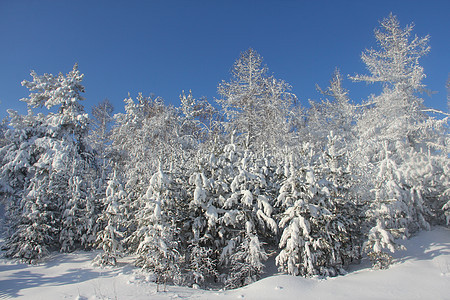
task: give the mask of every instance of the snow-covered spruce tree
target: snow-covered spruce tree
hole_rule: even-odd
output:
[[[19,213],[20,204],[26,184],[29,182],[29,168],[35,161],[39,153],[38,149],[33,144],[35,139],[43,135],[40,124],[43,122],[43,115],[34,115],[30,109],[26,116],[19,115],[16,111],[8,110],[9,116],[9,126],[4,133],[5,143],[0,149],[0,194],[2,199],[0,205],[4,205],[5,213],[5,227],[7,235],[14,231],[14,223],[18,220],[17,216]]]
[[[272,205],[275,192],[272,182],[268,181],[274,170],[269,158],[265,157],[258,158],[256,154],[249,149],[244,150],[241,143],[235,144],[232,139],[232,143],[226,146],[223,152],[218,158],[219,167],[213,177],[216,184],[220,186],[221,190],[218,198],[219,216],[218,220],[219,228],[218,232],[222,240],[219,262],[222,272],[226,273],[225,284],[227,288],[235,288],[255,281],[263,272],[263,263],[267,258],[264,242],[271,242],[277,231],[277,227],[272,215],[273,209]],[[249,247],[240,247],[245,244]]]
[[[123,226],[126,219],[124,211],[125,210],[124,203],[126,198],[126,194],[116,172],[113,172],[113,177],[107,181],[106,196],[102,202],[102,212],[99,216],[96,222],[100,229],[97,233],[95,244],[98,248],[102,249],[104,253],[100,253],[94,260],[93,263],[101,266],[108,265],[116,265],[118,256],[119,258],[124,251],[123,242],[124,237]]]
[[[49,253],[52,250],[56,250],[56,245],[58,245],[59,215],[58,204],[53,202],[42,186],[50,186],[50,179],[46,170],[48,166],[42,156],[48,156],[41,144],[35,141],[41,141],[42,137],[35,140],[33,145],[29,148],[37,147],[39,155],[34,157],[35,163],[27,168],[32,172],[27,178],[28,182],[24,186],[22,191],[17,193],[21,196],[14,210],[15,215],[10,216],[15,218],[11,231],[12,235],[8,236],[4,248],[6,257],[16,258],[27,263],[36,263]]]
[[[4,191],[3,193],[5,183],[3,183],[1,173],[1,171],[3,163],[3,157],[6,151],[2,151],[3,148],[8,142],[5,135],[6,135],[7,127],[7,119],[5,118],[1,121],[0,126],[0,200],[0,232],[3,232],[5,229],[5,203],[6,205],[3,195]]]
[[[255,281],[263,272],[263,263],[267,258],[267,248],[266,243],[273,245],[277,227],[272,214],[272,203],[275,189],[268,180],[271,176],[274,168],[268,158],[258,158],[252,151],[243,149],[246,137],[239,143],[232,142],[224,147],[199,158],[197,167],[190,177],[189,185],[185,188],[189,202],[189,227],[191,231],[187,238],[189,246],[189,268],[191,280],[196,284],[201,284],[219,278],[227,288],[235,288]]]
[[[442,211],[443,209],[446,220],[446,225],[449,226],[450,224],[450,201],[449,199],[442,207]],[[447,190],[446,196],[449,197],[449,193]]]
[[[190,248],[188,250],[189,256],[188,261],[189,265],[187,266],[188,272],[188,279],[193,282],[193,286],[200,286],[204,284],[209,281],[215,281],[219,276],[216,256],[212,247],[204,246],[199,242],[194,243],[190,244]]]
[[[189,178],[189,185],[185,188],[187,192],[189,204],[189,224],[190,232],[187,236],[188,249],[188,278],[193,284],[202,285],[208,282],[217,280],[219,276],[218,265],[218,244],[221,240],[218,236],[218,200],[217,187],[212,179],[208,179],[207,176],[211,177],[217,165],[215,163],[215,158],[212,153],[209,158],[203,157],[199,167]]]
[[[79,170],[86,170],[87,166],[78,166],[85,163],[79,160],[72,160],[72,170],[68,182],[68,200],[62,213],[62,218],[60,235],[61,251],[68,252],[81,248],[89,249],[92,245],[96,238],[96,234],[97,226],[95,226],[95,221],[97,217],[97,203],[89,181],[82,177],[84,174]],[[93,179],[93,174],[87,178]]]
[[[441,195],[444,204],[441,209],[444,211],[445,221],[448,227],[450,224],[450,168],[450,164],[446,163],[441,163],[443,171],[441,176],[444,177],[441,181],[442,183],[443,191]],[[449,132],[448,125],[446,130],[447,134],[444,142],[446,146],[441,157],[441,159],[445,161],[448,157],[446,154],[450,153],[450,137]],[[450,73],[446,84],[447,92],[447,110],[450,111]]]
[[[229,234],[227,244],[221,252],[221,261],[225,266],[230,268],[226,283],[226,287],[235,288],[256,281],[263,272],[263,263],[267,258],[266,250],[263,245],[264,241],[269,241],[277,232],[277,226],[272,216],[274,191],[271,182],[267,182],[266,177],[270,166],[265,159],[256,159],[256,155],[247,150],[240,154],[236,153],[240,160],[234,163],[235,172],[229,188],[229,192],[222,206],[226,213],[220,219],[227,228],[233,227]],[[234,150],[226,148],[225,154],[231,154]],[[227,153],[227,149],[233,151]]]
[[[134,249],[137,256],[136,265],[146,270],[154,273],[158,284],[165,284],[169,282],[179,284],[182,282],[181,268],[183,263],[183,253],[180,246],[180,226],[183,217],[177,189],[172,186],[174,184],[162,170],[160,164],[159,170],[152,176],[146,193],[138,200],[139,204],[139,208],[136,214],[136,231],[130,236],[128,244]]]
[[[49,109],[57,107],[59,111],[39,117],[42,119],[39,128],[41,134],[30,142],[31,149],[36,149],[32,164],[28,165],[29,181],[23,188],[22,197],[19,208],[21,212],[15,225],[15,236],[7,240],[7,255],[31,262],[37,261],[47,252],[52,249],[73,250],[69,247],[60,248],[60,244],[81,246],[89,240],[85,235],[88,229],[72,228],[60,235],[63,224],[72,223],[67,218],[73,219],[73,215],[64,213],[71,210],[75,206],[82,210],[75,218],[85,218],[88,212],[83,211],[89,208],[85,198],[69,202],[73,195],[73,191],[82,187],[87,189],[92,179],[92,154],[85,140],[88,127],[88,119],[79,101],[83,99],[80,94],[85,89],[81,84],[82,76],[75,65],[72,71],[65,76],[60,73],[57,77],[47,73],[41,76],[32,71],[33,81],[23,81],[23,85],[30,89],[31,93],[29,98],[21,99],[26,102],[30,108],[40,108],[44,106]],[[84,183],[76,187],[70,186],[76,182],[70,180],[71,176],[78,176]],[[14,240],[16,247],[8,246]],[[76,171],[72,168],[75,163]]]
[[[353,172],[353,167],[351,163],[352,155],[350,152],[354,149],[347,144],[354,142],[346,135],[338,135],[331,131],[327,138],[327,144],[325,150],[319,160],[319,165],[318,170],[321,176],[325,181],[329,194],[330,199],[332,203],[331,210],[346,226],[346,231],[339,229],[340,234],[337,234],[333,239],[334,247],[341,255],[339,262],[345,267],[358,261],[361,255],[362,234],[361,230],[361,226],[363,222],[363,212],[358,193],[359,193]]]
[[[6,212],[6,222],[7,228],[6,242],[3,246],[4,256],[12,258],[16,258],[29,263],[35,263],[49,252],[48,248],[52,243],[55,230],[51,214],[46,212],[47,207],[46,200],[35,202],[31,200],[26,190],[28,186],[34,184],[29,181],[38,175],[30,173],[30,168],[37,160],[42,151],[34,143],[36,139],[42,137],[41,125],[44,120],[44,115],[35,116],[30,109],[27,116],[21,116],[17,112],[10,110],[10,127],[6,133],[9,143],[1,149],[3,157],[3,163],[1,171],[2,185],[2,192],[4,197]]]
[[[124,211],[123,212],[124,216],[123,225],[125,242],[136,229],[138,220],[135,214],[140,210],[139,199],[145,195],[148,185],[148,181],[157,169],[158,158],[165,149],[162,141],[169,130],[165,131],[165,121],[168,117],[161,99],[157,98],[156,99],[143,97],[140,93],[135,101],[130,97],[124,100],[126,102],[125,109],[125,113],[119,113],[114,115],[115,123],[111,132],[111,162],[114,166],[115,171],[122,179],[123,188],[126,192],[126,197],[123,204]],[[130,246],[126,245],[125,247],[129,252],[134,252],[137,246]]]
[[[4,184],[1,178],[1,170],[3,163],[3,156],[5,155],[6,149],[2,151],[3,147],[8,143],[6,138],[7,126],[7,120],[5,117],[0,124],[0,200],[0,213],[0,232],[3,232],[4,228],[4,223],[5,219],[4,214],[4,204],[5,206],[3,195],[5,182]]]
[[[447,160],[448,158],[448,153],[450,153],[450,135],[447,135],[446,142],[446,149],[440,157],[439,157],[441,161],[438,165],[442,168],[440,168],[441,172],[437,173],[438,174],[435,179],[428,178],[434,182],[438,182],[440,189],[439,194],[444,205],[442,205],[442,211],[444,212],[445,222],[447,226],[450,225],[450,165]]]
[[[291,123],[295,109],[296,96],[289,92],[290,87],[286,82],[267,75],[268,69],[263,65],[261,56],[254,49],[249,49],[243,53],[235,63],[232,70],[232,80],[228,82],[223,81],[218,88],[218,92],[222,97],[217,100],[228,120],[226,124],[228,134],[236,133],[245,135],[248,139],[248,143],[252,143],[255,149],[262,149],[269,146],[274,149],[285,146],[283,145],[289,141],[289,135],[292,125]]]
[[[449,167],[448,150],[439,146],[440,152],[430,152],[416,151],[410,147],[406,147],[403,151],[397,151],[401,156],[403,162],[399,167],[398,173],[402,180],[400,185],[405,191],[406,195],[403,199],[408,208],[408,218],[414,222],[408,222],[408,232],[414,232],[421,229],[429,229],[430,225],[441,224],[445,224],[445,216],[442,207],[449,199],[449,188],[450,176],[447,171]]]
[[[286,173],[287,177],[280,188],[277,204],[282,210],[279,226],[283,231],[279,242],[280,252],[276,258],[276,262],[280,270],[293,275],[312,276],[316,275],[333,276],[340,274],[348,264],[359,259],[360,253],[360,239],[358,235],[359,224],[357,210],[352,201],[345,177],[344,165],[339,162],[339,155],[329,146],[327,153],[327,160],[320,160],[309,145],[305,144],[301,156],[297,157],[293,155],[287,160]]]
[[[384,250],[388,250],[393,253],[396,249],[404,249],[394,241],[398,238],[403,238],[408,236],[408,212],[409,208],[403,200],[406,196],[406,191],[397,184],[401,179],[401,174],[398,170],[398,167],[390,157],[386,141],[384,151],[386,156],[380,163],[378,176],[377,176],[374,189],[375,199],[371,202],[366,214],[372,227],[369,231],[367,239],[364,246],[364,250],[368,253],[374,267],[383,269],[389,267],[392,257]]]
[[[412,213],[417,220],[416,228],[428,228],[427,222],[432,225],[437,224],[445,224],[449,212],[447,204],[450,200],[450,174],[448,171],[450,167],[450,139],[448,123],[448,117],[440,120],[431,118],[419,125],[419,130],[422,144],[428,148],[428,152],[422,149],[418,151],[408,148],[403,152],[403,159],[406,163],[402,165],[402,171],[405,175],[405,185],[410,191],[411,195],[409,199],[411,203],[415,203]]]

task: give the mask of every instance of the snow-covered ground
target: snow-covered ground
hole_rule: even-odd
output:
[[[149,281],[149,276],[142,273],[124,259],[117,268],[103,269],[91,266],[91,261],[95,256],[96,252],[79,252],[68,254],[55,254],[44,263],[37,266],[29,266],[0,258],[0,299],[16,298],[27,299],[205,299],[372,299],[450,299],[450,229],[439,227],[427,232],[423,232],[403,243],[409,249],[395,254],[394,266],[387,270],[371,270],[367,261],[363,260],[363,264],[353,267],[347,275],[324,280],[280,275],[269,276],[253,284],[239,289],[227,291],[208,291],[183,287],[168,286],[165,291],[157,291],[157,286]]]

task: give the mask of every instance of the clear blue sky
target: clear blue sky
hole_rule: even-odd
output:
[[[27,106],[18,99],[28,96],[28,90],[19,84],[25,79],[30,80],[29,70],[35,70],[38,74],[68,72],[77,61],[80,71],[85,74],[86,99],[83,103],[89,113],[91,106],[108,97],[117,111],[123,111],[123,100],[129,92],[133,98],[140,92],[163,97],[166,103],[178,105],[181,91],[191,89],[195,97],[205,96],[212,100],[216,96],[218,82],[230,79],[230,69],[240,53],[251,47],[261,54],[270,71],[278,78],[289,82],[302,104],[306,104],[309,99],[320,99],[314,84],[326,87],[335,67],[339,67],[344,75],[366,72],[360,57],[362,51],[375,45],[373,30],[391,12],[397,15],[403,27],[412,22],[416,25],[414,33],[420,36],[431,35],[431,53],[421,61],[427,75],[425,82],[436,93],[429,97],[424,95],[426,105],[447,111],[445,85],[450,69],[450,0],[344,1],[296,1],[292,0],[264,1],[214,1],[210,0],[160,1],[131,1],[0,0],[0,118],[6,116],[6,109],[13,108],[25,114]],[[355,103],[367,97],[374,88],[361,83],[353,83],[347,80],[343,82]]]

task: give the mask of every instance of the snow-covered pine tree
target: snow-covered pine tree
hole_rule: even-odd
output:
[[[13,234],[7,238],[5,248],[7,257],[15,258],[28,263],[36,263],[53,250],[58,250],[58,247],[60,223],[59,206],[62,203],[50,197],[59,191],[49,191],[48,187],[51,186],[52,180],[49,175],[48,169],[52,166],[49,157],[53,156],[54,152],[41,143],[45,140],[45,136],[35,140],[32,147],[37,147],[39,151],[34,164],[28,168],[34,173],[28,177],[29,182],[25,186],[19,203],[15,222],[14,223]]]
[[[55,206],[51,204],[45,196],[40,195],[36,198],[38,191],[34,188],[39,184],[49,180],[42,176],[40,169],[33,167],[45,151],[35,142],[45,136],[45,130],[42,124],[45,123],[45,117],[41,114],[35,116],[29,108],[27,116],[21,116],[16,112],[9,109],[10,119],[10,128],[7,133],[7,137],[10,142],[1,150],[4,154],[1,172],[2,180],[2,189],[5,195],[7,232],[6,241],[3,247],[6,257],[15,258],[28,263],[35,263],[48,254],[56,238],[57,227],[54,214],[50,207],[54,210]]]
[[[61,74],[54,76],[50,74],[38,75],[31,71],[33,81],[24,81],[22,84],[31,90],[29,98],[21,99],[28,104],[29,108],[40,108],[44,106],[49,109],[55,107],[59,108],[56,113],[51,112],[47,115],[40,115],[39,135],[31,140],[29,146],[35,151],[32,163],[28,167],[29,183],[23,186],[22,199],[19,205],[21,213],[17,217],[16,227],[21,229],[12,238],[7,240],[8,255],[33,262],[41,258],[43,254],[53,249],[60,249],[59,244],[66,242],[66,238],[73,239],[75,244],[86,238],[85,233],[77,230],[77,235],[62,235],[60,240],[61,225],[67,222],[66,217],[73,218],[70,214],[64,214],[72,197],[72,188],[69,183],[71,175],[79,176],[87,187],[92,180],[92,153],[85,140],[88,128],[88,117],[79,101],[84,99],[80,95],[84,90],[81,81],[83,77],[75,65],[72,71],[65,75]],[[85,218],[86,214],[83,210],[75,218]],[[72,172],[73,161],[79,167],[76,172]],[[87,208],[85,204],[76,204],[78,208]],[[13,239],[17,246],[13,247],[8,246]],[[26,248],[27,254],[21,251]]]
[[[106,196],[103,200],[102,207],[103,209],[97,220],[97,225],[100,229],[97,234],[95,245],[104,251],[94,259],[93,263],[101,266],[108,265],[116,265],[117,259],[122,255],[125,250],[123,246],[124,232],[122,231],[126,220],[124,203],[126,198],[126,194],[116,172],[113,172],[113,177],[107,181]]]

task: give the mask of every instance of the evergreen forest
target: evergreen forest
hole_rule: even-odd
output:
[[[159,97],[139,95],[125,99],[123,112],[115,113],[112,104],[106,99],[95,106],[89,115],[83,107],[83,75],[76,64],[69,73],[56,75],[31,73],[31,79],[21,82],[29,91],[29,97],[19,100],[26,103],[29,112],[25,115],[8,109],[9,116],[0,125],[0,195],[4,241],[2,248],[3,256],[32,264],[41,263],[51,252],[101,249],[93,263],[102,266],[115,266],[123,256],[133,256],[135,265],[153,274],[157,283],[206,287],[237,288],[258,280],[264,272],[268,260],[273,259],[281,273],[303,276],[336,276],[345,273],[348,266],[359,262],[363,256],[369,257],[374,268],[388,268],[392,260],[391,253],[405,249],[401,241],[420,231],[438,225],[450,225],[450,147],[448,113],[424,106],[424,70],[418,61],[430,51],[429,37],[415,37],[412,24],[403,28],[395,15],[390,14],[375,31],[376,48],[364,50],[361,57],[367,69],[366,74],[343,75],[337,70],[331,77],[328,87],[318,87],[323,99],[302,107],[288,83],[271,75],[259,53],[252,49],[242,52],[233,65],[230,78],[218,83],[218,99],[195,98],[191,92],[181,92],[179,107],[168,105]],[[363,84],[373,84],[380,89],[361,103],[353,102],[343,84],[346,79]]]

